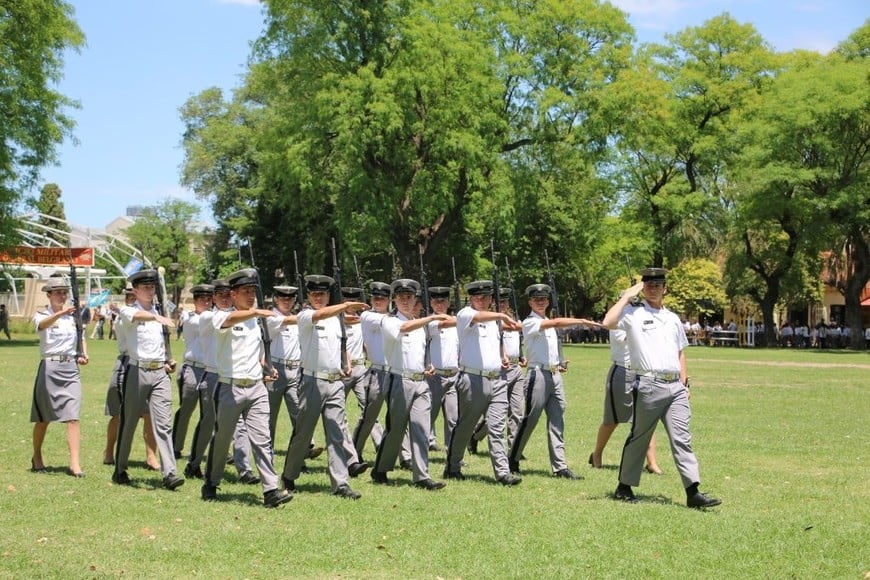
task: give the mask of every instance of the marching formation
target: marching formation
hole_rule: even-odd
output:
[[[451,288],[404,278],[357,287],[342,286],[338,275],[298,276],[297,286],[278,285],[271,289],[273,307],[267,309],[257,270],[247,267],[225,278],[193,286],[194,310],[184,321],[185,352],[177,375],[178,405],[173,417],[170,376],[176,368],[168,338],[173,321],[165,315],[162,271],[145,269],[129,277],[117,330],[119,352],[106,394],[107,434],[104,464],[115,465],[111,480],[120,486],[133,483],[127,470],[135,429],[141,417],[145,422],[146,467],[161,471],[163,488],[174,491],[190,479],[200,479],[202,500],[217,500],[228,463],[235,463],[240,483],[262,486],[264,506],[277,507],[291,500],[308,461],[326,451],[331,494],[347,499],[361,498],[350,482],[368,470],[373,484],[389,485],[396,466],[411,471],[413,487],[431,491],[445,489],[448,480],[463,480],[464,453],[475,453],[485,437],[496,483],[506,486],[520,485],[524,449],[544,412],[551,473],[567,480],[582,479],[567,465],[563,433],[566,402],[562,376],[568,367],[557,330],[598,323],[585,319],[559,316],[553,284],[531,284],[524,292],[531,314],[517,321],[517,297],[512,288],[500,288],[496,269],[492,280],[476,280],[466,285],[467,305],[460,306],[457,286],[451,310]],[[663,305],[666,271],[653,268],[642,271],[643,281],[629,288],[607,313],[602,324],[611,330],[613,363],[606,384],[604,417],[589,464],[600,468],[604,447],[619,422],[632,424],[622,454],[615,499],[636,503],[634,492],[643,470],[660,475],[652,437],[659,420],[664,425],[690,507],[712,507],[722,502],[699,492],[700,477],[689,430],[689,389],[684,351],[687,341],[680,320]],[[66,422],[71,475],[84,478],[79,459],[80,365],[89,363],[80,319],[67,297],[77,281],[51,277],[44,287],[50,304],[33,318],[40,338],[41,360],[35,382],[31,418],[34,423],[32,472],[46,471],[41,448],[49,422]],[[281,472],[276,465],[276,434],[283,401],[292,430]],[[430,472],[429,452],[447,450],[441,480]],[[353,429],[348,423],[345,403],[352,390],[360,415]],[[314,428],[322,421],[326,448],[313,444]],[[442,448],[434,423],[443,412]]]

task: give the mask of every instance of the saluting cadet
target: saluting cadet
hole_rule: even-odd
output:
[[[524,386],[525,396],[525,411],[510,451],[511,472],[520,472],[519,463],[528,440],[537,424],[542,412],[546,412],[548,427],[548,444],[551,469],[554,476],[569,479],[583,479],[571,471],[566,463],[564,447],[564,427],[565,395],[561,374],[565,369],[559,365],[558,336],[555,329],[585,324],[598,326],[595,322],[580,318],[546,318],[552,288],[544,284],[534,284],[525,289],[531,311],[528,317],[524,319],[522,327],[529,363]]]
[[[110,417],[107,429],[103,465],[114,465],[114,452],[117,441],[122,403],[121,391],[125,376],[129,357],[126,334],[123,327],[123,318],[118,316],[114,328],[119,354],[114,364],[110,378],[106,396],[105,415]],[[160,470],[160,464],[157,455],[157,446],[151,423],[150,413],[143,413],[143,436],[146,452],[146,468],[153,471]],[[132,285],[128,282],[125,287],[125,306],[131,306],[136,300]],[[112,303],[111,309],[118,315],[119,311],[118,307]]]
[[[415,318],[417,295],[420,289],[419,282],[407,279],[399,279],[390,284],[398,311],[395,316],[387,316],[381,320],[385,353],[390,368],[387,422],[383,441],[378,450],[376,463],[371,476],[374,483],[385,484],[389,482],[387,473],[393,469],[401,449],[406,430],[410,432],[411,464],[414,486],[432,491],[445,487],[444,482],[434,481],[429,474],[428,450],[431,427],[430,392],[425,380],[425,373],[432,372],[425,367],[426,333],[424,329],[428,323],[449,319],[446,314],[435,314],[421,318]]]
[[[264,380],[264,345],[257,319],[274,316],[271,310],[256,308],[258,276],[255,269],[243,269],[228,276],[234,310],[216,312],[211,320],[217,336],[216,355],[219,377],[215,397],[216,424],[208,454],[206,479],[201,489],[202,500],[214,500],[225,469],[225,458],[240,419],[243,421],[262,483],[265,507],[276,507],[293,499],[288,491],[279,488],[278,476],[272,464],[272,448],[269,430],[269,402]],[[273,375],[265,378],[274,381],[279,373],[273,368]]]
[[[172,491],[184,484],[184,479],[175,475],[176,467],[171,432],[171,385],[168,373],[172,370],[164,346],[162,325],[172,327],[174,322],[157,312],[154,302],[158,277],[156,270],[149,269],[140,271],[130,277],[136,299],[134,305],[122,307],[119,314],[123,319],[130,355],[125,376],[122,394],[123,401],[116,454],[116,466],[111,480],[117,484],[129,485],[131,481],[126,471],[133,437],[139,418],[146,409],[150,410],[152,426],[158,446],[164,487]]]
[[[502,343],[504,354],[508,361],[507,366],[503,365],[499,379],[505,382],[508,394],[509,411],[507,425],[507,439],[508,449],[512,445],[518,431],[520,422],[523,416],[524,394],[523,368],[527,364],[521,353],[521,333],[517,330],[502,330]],[[511,288],[500,288],[499,311],[507,314],[515,320],[516,315],[510,307]],[[485,421],[481,420],[477,426],[468,447],[469,452],[476,454],[479,441],[485,437],[487,432]]]
[[[505,383],[499,380],[503,363],[503,355],[500,346],[498,321],[506,329],[518,330],[519,326],[505,313],[490,311],[494,284],[489,280],[477,280],[466,285],[470,304],[459,311],[456,316],[459,341],[459,359],[460,373],[456,385],[459,409],[458,423],[451,436],[445,471],[446,478],[465,479],[460,469],[464,453],[479,419],[485,415],[488,432],[489,451],[496,480],[503,485],[517,485],[522,479],[510,473],[504,440],[504,433],[508,411],[507,389]]]
[[[66,423],[69,463],[67,474],[80,478],[84,476],[80,463],[80,427],[79,422],[82,394],[79,366],[88,364],[87,351],[83,332],[81,336],[82,352],[77,356],[77,330],[74,315],[77,306],[68,304],[70,286],[62,277],[48,278],[43,288],[49,300],[48,306],[36,313],[33,319],[39,337],[41,358],[34,385],[30,419],[33,423],[31,471],[47,472],[42,453],[42,448],[49,423],[57,422]]]
[[[193,296],[194,304],[194,310],[184,316],[184,325],[182,329],[185,343],[184,361],[178,375],[179,403],[173,422],[173,444],[177,460],[181,458],[191,416],[199,401],[198,387],[205,369],[204,355],[200,344],[199,327],[199,316],[211,307],[213,301],[214,287],[209,284],[200,284],[192,287],[191,291]]]
[[[605,328],[625,330],[632,370],[636,373],[633,391],[634,409],[631,431],[624,446],[619,473],[619,482],[614,495],[615,499],[635,503],[637,499],[631,488],[640,484],[644,458],[657,423],[662,422],[668,435],[674,460],[686,491],[687,505],[694,508],[704,508],[720,505],[722,500],[706,496],[698,490],[700,481],[698,462],[691,445],[690,418],[685,348],[688,344],[683,327],[678,317],[662,305],[666,287],[666,270],[662,268],[647,268],[641,271],[642,281],[626,290],[616,303],[608,310],[603,321]],[[644,300],[635,306],[629,302],[642,291]]]
[[[455,385],[458,378],[458,358],[459,342],[456,326],[456,318],[448,315],[447,318],[430,322],[427,327],[430,362],[434,368],[434,374],[426,378],[431,394],[431,422],[429,449],[435,451],[439,450],[436,434],[436,422],[439,412],[443,410],[444,434],[445,447],[449,447],[450,435],[458,422],[458,406]],[[430,305],[434,313],[447,315],[450,293],[450,287],[434,286],[429,288]]]
[[[344,388],[341,380],[344,375],[341,346],[341,329],[339,315],[346,312],[354,312],[367,308],[365,303],[349,301],[328,306],[330,287],[336,282],[328,276],[310,275],[305,277],[308,300],[311,307],[300,311],[297,316],[303,368],[297,427],[291,438],[283,473],[285,488],[293,490],[307,454],[312,435],[319,418],[323,419],[328,456],[328,465],[333,495],[356,500],[362,496],[348,485],[348,475],[358,475],[368,468],[367,463],[355,461],[355,454],[350,454],[345,446],[346,418]]]
[[[603,461],[602,454],[607,443],[618,424],[631,422],[633,409],[632,390],[636,374],[631,370],[630,358],[624,330],[615,329],[609,331],[610,349],[612,363],[605,382],[605,396],[603,418],[598,430],[595,447],[588,460],[592,468],[601,468]],[[653,432],[646,454],[647,463],[645,469],[649,473],[658,475],[662,473],[657,463],[655,436]]]
[[[360,324],[364,346],[369,362],[369,366],[366,373],[360,381],[363,398],[362,408],[353,435],[353,441],[359,460],[363,462],[363,454],[366,440],[370,435],[376,448],[380,446],[383,438],[383,429],[377,420],[386,398],[387,389],[386,380],[390,371],[385,357],[381,321],[388,314],[391,290],[390,285],[382,282],[374,281],[369,285],[371,308],[360,313]]]

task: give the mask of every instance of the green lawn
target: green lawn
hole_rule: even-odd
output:
[[[364,497],[355,503],[330,496],[324,456],[310,463],[314,473],[299,479],[301,490],[291,503],[275,511],[262,508],[260,488],[225,482],[217,504],[199,500],[199,481],[191,481],[174,493],[161,489],[159,475],[144,470],[141,438],[132,447],[134,489],[110,483],[111,467],[101,465],[106,419],[103,415],[105,387],[115,354],[113,342],[90,342],[92,364],[82,370],[86,392],[82,420],[84,480],[65,476],[66,452],[63,425],[51,425],[44,452],[51,474],[30,474],[30,397],[39,352],[33,336],[17,334],[11,344],[0,338],[0,459],[0,577],[327,577],[500,578],[507,577],[760,578],[866,578],[870,567],[870,447],[868,441],[870,355],[865,353],[761,350],[690,347],[688,356],[693,385],[693,434],[703,476],[702,490],[723,499],[723,506],[706,511],[689,510],[662,431],[658,443],[662,477],[646,476],[637,490],[641,504],[627,505],[608,499],[616,484],[616,466],[627,427],[619,427],[605,453],[605,470],[591,470],[586,463],[602,413],[603,383],[609,363],[607,346],[568,346],[566,445],[570,466],[586,480],[574,482],[550,478],[543,422],[531,437],[523,484],[513,489],[494,484],[487,456],[468,457],[467,482],[451,482],[443,492],[431,493],[411,488],[409,472],[392,472],[400,486],[373,486],[367,473],[353,483]],[[432,475],[441,476],[444,452],[432,453]],[[285,418],[277,437],[283,449],[290,430]]]

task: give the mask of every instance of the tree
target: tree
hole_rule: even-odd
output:
[[[669,272],[667,281],[668,295],[667,301],[669,309],[686,319],[695,320],[709,319],[716,314],[722,312],[728,304],[720,269],[713,261],[702,259],[691,259],[683,262]]]
[[[74,122],[65,112],[65,108],[76,107],[76,103],[52,88],[62,77],[64,52],[69,49],[77,50],[85,44],[84,36],[72,17],[73,7],[63,0],[18,0],[4,3],[0,13],[0,117],[3,121],[0,125],[0,249],[15,244],[15,209],[24,192],[36,182],[41,168],[55,160],[55,147],[66,137],[70,137]]]
[[[58,185],[53,183],[48,183],[41,189],[39,198],[32,204],[37,212],[42,215],[37,219],[38,223],[48,228],[59,230],[68,234],[70,230],[66,220],[64,205],[61,199],[62,191]],[[56,241],[59,245],[64,246],[69,244],[69,237],[46,229],[45,235]],[[49,216],[56,219],[50,219],[42,216]]]

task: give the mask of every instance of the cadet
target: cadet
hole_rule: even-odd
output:
[[[129,358],[126,333],[123,324],[123,318],[119,316],[115,325],[117,346],[119,351],[111,373],[106,396],[105,409],[105,415],[110,417],[107,428],[103,465],[115,465],[114,452],[117,441],[122,403],[121,390],[125,379],[125,375]],[[157,456],[157,446],[151,422],[150,414],[143,413],[143,436],[146,452],[146,469],[156,471],[161,468]],[[131,306],[136,300],[132,285],[128,282],[125,287],[125,306]],[[113,303],[110,308],[118,314],[120,309]]]
[[[298,289],[292,286],[273,286],[273,316],[267,319],[271,340],[271,361],[278,374],[278,379],[265,385],[269,394],[270,420],[269,425],[270,437],[274,445],[276,428],[282,400],[284,401],[290,419],[292,430],[295,430],[298,412],[298,389],[301,373],[301,357],[298,330],[293,309],[295,305]]]
[[[376,281],[369,284],[371,309],[360,313],[360,324],[365,349],[369,362],[369,367],[361,382],[364,401],[356,427],[353,433],[353,441],[358,457],[362,461],[365,442],[370,434],[376,448],[380,446],[383,438],[383,430],[377,420],[386,398],[389,367],[385,359],[382,329],[382,320],[388,314],[391,290],[390,285]]]
[[[598,325],[592,321],[580,318],[546,318],[552,288],[544,284],[534,284],[526,288],[531,313],[523,322],[522,328],[529,362],[524,388],[526,398],[524,415],[510,451],[511,471],[520,472],[519,462],[526,444],[540,417],[542,411],[546,411],[548,426],[548,444],[551,469],[555,476],[568,479],[582,479],[570,470],[566,462],[564,448],[564,425],[565,395],[561,374],[565,369],[560,367],[557,328],[565,328],[581,324]]]
[[[429,372],[425,365],[426,335],[424,328],[429,323],[448,319],[447,314],[435,314],[421,318],[415,318],[417,296],[420,286],[417,281],[406,279],[399,279],[390,284],[398,311],[395,316],[383,317],[382,324],[385,352],[390,368],[387,423],[383,441],[378,450],[376,463],[371,476],[374,483],[385,484],[389,482],[387,473],[393,469],[401,449],[406,430],[410,430],[411,464],[414,486],[432,491],[444,488],[445,483],[432,480],[429,474],[428,450],[431,427],[430,392],[425,380],[425,373]]]
[[[328,306],[329,290],[335,281],[329,276],[311,275],[305,277],[308,299],[311,307],[297,314],[303,368],[297,425],[290,441],[283,473],[284,486],[289,490],[293,490],[307,454],[312,434],[319,418],[323,418],[328,456],[328,465],[333,495],[356,500],[362,496],[348,485],[348,475],[358,475],[367,469],[368,465],[362,462],[354,462],[355,458],[345,449],[345,427],[347,423],[345,407],[344,387],[341,380],[344,375],[341,347],[341,329],[339,315],[345,312],[354,312],[368,307],[364,303],[348,301]]]
[[[123,401],[115,459],[116,463],[112,479],[116,484],[129,485],[131,481],[126,471],[133,437],[139,418],[146,409],[150,410],[153,430],[157,441],[164,487],[172,491],[184,484],[184,479],[177,476],[171,429],[171,386],[168,373],[172,371],[173,362],[168,360],[164,346],[162,326],[172,327],[174,322],[159,313],[153,304],[159,275],[154,269],[140,271],[130,277],[136,299],[134,305],[122,307],[119,314],[123,319],[130,354],[122,394]]]
[[[619,481],[614,498],[633,503],[637,501],[631,487],[639,485],[646,451],[658,421],[662,422],[668,435],[674,460],[686,491],[687,505],[694,508],[705,508],[722,504],[720,499],[709,497],[699,491],[700,477],[697,459],[692,449],[689,426],[691,414],[689,404],[685,350],[688,343],[679,317],[663,306],[663,298],[666,291],[666,270],[661,268],[647,268],[641,271],[642,281],[626,290],[616,303],[608,310],[603,321],[605,328],[625,330],[632,370],[636,373],[634,388],[634,412],[631,431],[624,446],[619,473]],[[640,304],[634,305],[628,303],[642,291],[644,299]]]
[[[66,424],[69,459],[68,475],[80,478],[84,476],[80,463],[80,426],[79,421],[82,398],[82,389],[79,366],[88,364],[84,333],[77,337],[76,321],[73,316],[77,306],[67,304],[70,286],[63,278],[56,277],[47,279],[44,288],[50,303],[44,310],[38,311],[33,318],[39,338],[41,359],[34,384],[30,420],[33,424],[31,471],[43,473],[47,471],[42,456],[42,449],[49,422],[60,422]],[[77,353],[77,341],[80,340],[83,352]]]
[[[262,337],[257,319],[272,317],[273,311],[256,308],[258,276],[255,269],[244,269],[229,275],[228,281],[235,310],[215,312],[211,322],[217,333],[216,357],[219,377],[215,397],[216,423],[208,454],[206,479],[201,490],[202,500],[214,500],[226,466],[225,458],[240,418],[244,424],[262,482],[265,507],[276,507],[291,500],[292,496],[285,490],[279,488],[278,476],[273,466],[269,428],[269,402],[264,380],[264,357]],[[266,379],[275,381],[278,372],[273,369],[274,374]]]
[[[458,422],[458,405],[455,385],[458,378],[458,358],[459,342],[456,327],[456,318],[449,315],[446,319],[431,321],[427,327],[430,361],[435,370],[433,375],[426,378],[431,394],[431,425],[429,449],[435,451],[439,450],[436,435],[436,421],[439,413],[443,408],[444,424],[444,437],[445,447],[449,447],[450,435]],[[449,305],[450,287],[435,286],[429,288],[430,305],[434,313],[446,315]]]
[[[504,441],[504,433],[508,411],[507,390],[505,383],[499,380],[503,362],[500,345],[498,321],[508,330],[517,330],[521,327],[506,314],[489,310],[492,302],[493,284],[490,280],[477,280],[466,285],[470,304],[459,311],[456,316],[459,341],[459,357],[460,373],[456,385],[459,409],[458,423],[451,436],[445,468],[445,478],[464,479],[461,468],[464,453],[479,419],[485,414],[489,438],[489,449],[496,480],[503,485],[517,485],[522,479],[510,474]]]
[[[178,375],[179,405],[174,417],[173,426],[173,443],[176,459],[181,458],[191,416],[199,401],[198,387],[205,369],[204,355],[201,346],[199,334],[199,316],[211,307],[213,301],[214,287],[208,284],[194,285],[191,290],[194,302],[194,310],[186,315],[182,331],[185,343],[184,361]]]

